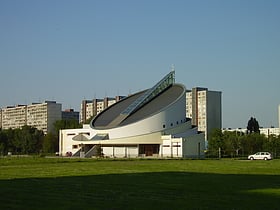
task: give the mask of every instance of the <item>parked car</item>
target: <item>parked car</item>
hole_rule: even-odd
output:
[[[249,155],[248,158],[250,160],[270,160],[272,159],[272,155],[268,152],[258,152],[252,155]]]

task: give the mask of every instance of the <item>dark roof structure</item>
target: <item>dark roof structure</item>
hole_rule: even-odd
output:
[[[178,99],[181,95],[185,93],[185,89],[183,85],[175,84],[175,71],[172,71],[151,88],[144,91],[141,91],[126,98],[112,105],[106,109],[94,118],[91,123],[91,127],[97,129],[109,129],[127,125],[139,121],[155,114],[167,107]]]

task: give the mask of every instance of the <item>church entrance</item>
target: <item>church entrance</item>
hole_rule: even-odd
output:
[[[159,153],[159,144],[141,144],[143,145],[139,145],[139,154],[142,155],[148,156],[152,156],[156,154],[157,156]]]

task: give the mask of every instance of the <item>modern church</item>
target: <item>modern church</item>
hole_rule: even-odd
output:
[[[80,129],[66,129],[60,131],[59,152],[59,156],[90,157],[95,157],[100,151],[104,157],[125,157],[129,158],[138,157],[154,157],[163,158],[167,157],[186,158],[204,158],[205,138],[203,133],[198,132],[197,127],[193,126],[190,118],[186,118],[186,89],[184,85],[175,83],[175,71],[171,71],[152,88],[138,92],[119,101],[104,110],[95,117],[89,124],[85,125]]]

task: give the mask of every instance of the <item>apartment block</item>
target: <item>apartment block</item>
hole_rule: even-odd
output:
[[[82,102],[81,107],[80,118],[80,122],[85,122],[89,119],[98,114],[108,107],[119,101],[124,98],[126,97],[124,96],[118,96],[114,97],[106,97],[103,99],[84,100]]]
[[[192,124],[198,127],[198,130],[205,133],[205,138],[207,140],[212,129],[216,128],[221,129],[222,125],[222,118],[221,91],[211,91],[206,88],[199,87],[195,87],[187,91],[186,96],[186,117],[192,119]]]
[[[62,119],[68,120],[72,119],[77,121],[78,123],[79,121],[79,112],[75,111],[73,110],[75,109],[67,109],[63,111],[62,112]]]
[[[22,127],[22,126],[27,124],[27,115],[26,117],[27,106],[25,105],[18,105],[16,106],[10,106],[6,108],[2,109],[1,113],[1,121],[2,129],[9,129],[9,128],[13,129]]]
[[[62,105],[53,101],[46,101],[43,103],[33,103],[30,105],[18,105],[16,106],[3,108],[1,112],[1,121],[2,129],[7,129],[11,128],[12,129],[19,128],[25,125],[36,127],[37,129],[42,130],[45,134],[51,131],[54,131],[54,125],[53,127],[54,122],[61,119],[61,111]]]

